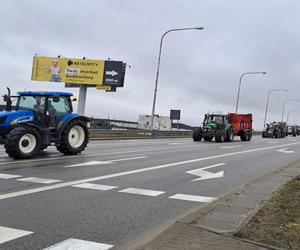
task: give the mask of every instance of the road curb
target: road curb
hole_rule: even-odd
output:
[[[217,236],[224,237],[220,239],[211,242],[212,246],[208,249],[218,249],[215,245],[223,240],[225,244],[233,244],[230,249],[248,249],[249,245],[255,246],[259,249],[274,249],[278,250],[278,248],[238,238],[234,236],[269,200],[289,181],[299,174],[300,159],[291,163],[280,167],[260,177],[255,178],[244,184],[218,197],[217,200],[202,207],[181,218],[150,242],[142,247],[137,249],[142,250],[176,249],[204,249],[202,245],[195,248],[188,248],[192,245],[199,244],[199,238],[207,233],[211,233],[210,238]],[[182,246],[185,240],[187,241],[184,248]],[[241,245],[237,247],[237,240]],[[233,211],[237,211],[236,215]],[[245,245],[243,248],[243,242]],[[193,243],[193,238],[195,242]]]

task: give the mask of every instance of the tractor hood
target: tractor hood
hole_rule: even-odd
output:
[[[217,123],[212,121],[213,122],[208,122],[205,126],[204,124],[204,129],[208,131],[215,130],[216,130],[218,126]]]
[[[34,121],[34,112],[31,110],[14,110],[10,111],[4,111],[0,112],[0,126],[4,127],[5,126],[17,125],[17,124],[29,122]]]

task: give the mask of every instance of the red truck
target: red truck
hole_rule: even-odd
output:
[[[193,137],[194,141],[201,141],[203,137],[204,141],[212,141],[214,137],[216,142],[224,142],[224,141],[228,142],[233,141],[234,136],[240,136],[242,141],[250,141],[252,137],[252,114],[241,114],[229,113],[225,115],[221,113],[214,113],[210,114],[206,114],[203,123],[202,127],[195,129],[193,133]]]

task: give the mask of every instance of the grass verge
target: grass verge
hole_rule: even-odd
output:
[[[300,250],[300,175],[299,175],[284,186],[248,223],[237,235],[242,238],[285,249]]]

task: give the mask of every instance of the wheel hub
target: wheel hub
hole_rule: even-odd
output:
[[[23,141],[22,139],[21,145],[24,147],[28,147],[29,143],[29,140],[28,139],[24,139]]]

